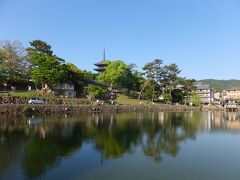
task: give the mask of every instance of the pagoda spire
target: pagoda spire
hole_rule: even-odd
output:
[[[106,61],[105,53],[105,49],[104,47],[103,56],[103,61]]]

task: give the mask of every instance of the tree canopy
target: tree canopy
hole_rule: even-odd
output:
[[[28,54],[31,60],[31,70],[30,70],[33,81],[37,84],[42,84],[42,85],[46,84],[51,88],[55,84],[60,81],[66,77],[66,72],[69,70],[66,65],[62,65],[65,61],[55,55],[52,55],[51,46],[47,45],[47,43],[39,40],[37,42],[35,41],[30,42],[31,46],[31,47],[26,50],[28,50]]]
[[[115,88],[126,88],[130,89],[133,88],[134,84],[134,78],[132,72],[132,66],[130,65],[125,64],[123,61],[117,60],[119,61],[114,61],[108,62],[108,66],[106,67],[105,72],[99,74],[98,78],[97,79],[102,82],[107,83],[110,87]]]
[[[1,41],[0,44],[0,79],[4,80],[6,84],[7,83],[11,85],[14,84],[19,84],[25,82],[26,79],[28,79],[28,66],[29,64],[27,60],[26,53],[26,52],[22,45],[19,41],[11,41],[7,40],[5,41]]]

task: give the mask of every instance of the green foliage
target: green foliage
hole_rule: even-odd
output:
[[[162,69],[161,65],[163,64],[163,61],[159,59],[155,59],[154,61],[148,63],[143,67],[144,73],[145,74],[147,79],[151,81],[155,81],[155,82],[159,83],[161,78],[162,73]]]
[[[184,102],[189,103],[190,98],[195,91],[196,89],[195,83],[196,85],[196,80],[192,79],[180,78],[179,80],[179,84],[183,86],[181,87],[184,99],[183,100]]]
[[[93,73],[90,71],[88,71],[84,70],[83,73],[84,78],[88,79],[95,80],[97,79],[97,75]]]
[[[82,93],[83,93],[85,85],[84,81],[83,83],[84,74],[80,69],[73,64],[71,63],[66,63],[61,66],[62,72],[62,76],[60,80],[58,80],[64,83],[64,82],[68,82],[74,84],[75,90],[77,91],[78,95]]]
[[[69,74],[70,69],[68,65],[62,65],[64,62],[64,60],[54,55],[52,55],[51,46],[49,45],[45,42],[38,40],[30,42],[30,43],[32,47],[28,48],[28,54],[31,59],[31,74],[32,78],[36,84],[46,84],[50,87],[54,87],[52,86],[57,83],[61,80],[67,77]]]
[[[178,89],[174,89],[171,93],[172,101],[174,103],[183,103],[184,97],[182,90]]]
[[[165,103],[166,102],[171,102],[172,101],[172,97],[171,94],[167,93],[164,93],[163,95]]]
[[[123,95],[128,96],[130,95],[130,93],[128,89],[123,89]]]
[[[178,76],[181,71],[176,64],[172,64],[170,65],[166,65],[162,68],[162,72],[160,80],[161,85],[165,90],[166,91],[170,93],[171,96],[171,92],[176,86],[179,82],[179,78]]]
[[[32,40],[34,41],[30,42],[31,47],[27,48],[27,50],[30,55],[35,54],[42,54],[52,56],[53,52],[51,49],[51,46],[45,42],[41,40]]]
[[[50,87],[51,87],[56,83],[61,80],[65,73],[66,72],[64,67],[62,66],[61,65],[62,61],[57,58],[56,56],[52,56],[40,54],[33,54],[32,57],[32,67],[31,72],[32,78],[36,84],[46,84]]]
[[[148,88],[147,92],[148,96],[152,93],[152,100],[157,96],[159,96],[159,94],[156,95],[156,92],[160,92],[162,91],[169,94],[171,97],[171,91],[175,88],[178,83],[179,79],[178,74],[179,76],[180,71],[176,64],[174,64],[162,66],[163,62],[163,61],[159,59],[155,59],[154,61],[148,63],[143,67],[144,73],[146,77],[146,80],[142,87],[142,90],[140,91],[139,98],[140,100],[140,97],[144,91],[143,90]],[[152,91],[151,93],[149,92]]]
[[[124,62],[120,61],[112,61],[111,63],[110,61],[104,73],[100,73],[97,79],[102,82],[107,83],[108,83],[110,87],[117,88],[124,88],[133,89],[134,83],[134,78],[132,74],[132,67],[125,64]]]
[[[106,94],[107,92],[107,90],[95,85],[88,85],[86,88],[86,90],[90,97],[90,100],[98,98],[100,98]]]
[[[194,93],[192,96],[191,100],[194,105],[199,106],[201,105],[201,101],[200,97],[196,94]]]

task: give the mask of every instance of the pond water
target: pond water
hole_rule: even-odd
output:
[[[149,112],[145,113],[131,113],[59,116],[29,117],[0,117],[0,179],[49,179],[114,180],[122,179],[126,180],[167,179],[189,180],[216,179],[240,179],[239,169],[240,163],[240,114],[235,112],[228,113],[224,112]]]

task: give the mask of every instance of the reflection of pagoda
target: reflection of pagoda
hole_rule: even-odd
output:
[[[105,50],[104,48],[103,59],[103,60],[99,62],[94,64],[94,65],[98,67],[93,70],[97,71],[99,73],[100,73],[104,72],[107,65],[107,62],[105,58]]]

